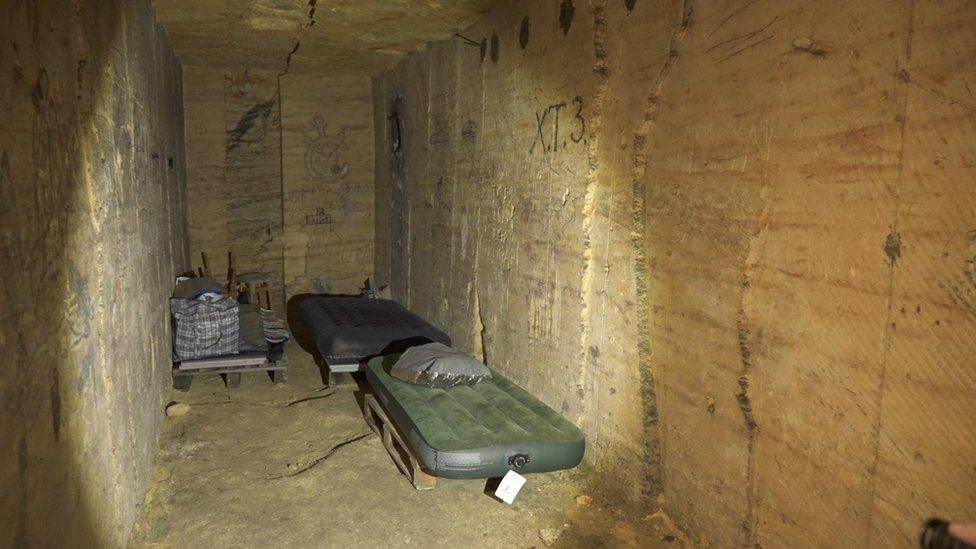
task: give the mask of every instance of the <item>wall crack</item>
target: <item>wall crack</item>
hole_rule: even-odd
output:
[[[303,24],[299,30],[299,36],[308,28],[312,27],[316,22],[315,18],[316,6],[317,0],[309,0],[307,5],[308,11],[308,19],[305,24]],[[289,71],[293,55],[299,50],[300,44],[300,38],[296,37],[295,43],[293,47],[286,57],[284,69],[279,73],[279,77],[284,75]]]
[[[637,355],[641,402],[645,425],[646,453],[645,460],[649,465],[643,485],[644,496],[647,501],[654,501],[655,496],[663,490],[662,468],[663,464],[663,437],[661,436],[657,406],[657,395],[651,361],[652,351],[650,342],[649,286],[646,251],[646,232],[645,221],[647,214],[645,177],[647,169],[646,151],[648,138],[659,112],[661,98],[679,55],[680,47],[693,20],[693,2],[686,0],[681,5],[681,17],[670,39],[667,58],[655,78],[648,94],[642,122],[633,135],[633,155],[631,173],[632,206],[633,220],[632,244],[634,248],[636,301],[637,339]]]
[[[904,159],[908,105],[911,81],[908,71],[911,67],[913,38],[915,29],[915,1],[912,0],[909,14],[907,40],[904,59],[898,59],[899,65],[905,64],[896,74],[896,81],[903,81],[903,91],[902,102],[899,114],[896,118],[899,124],[899,137],[897,184],[893,199],[894,203],[892,223],[884,245],[884,250],[888,261],[888,284],[885,303],[885,320],[882,328],[881,355],[881,369],[877,392],[876,419],[874,427],[874,455],[869,470],[871,477],[870,495],[868,501],[866,539],[862,545],[869,546],[872,540],[875,501],[877,488],[877,474],[880,458],[883,415],[886,386],[888,356],[892,340],[892,318],[894,278],[897,261],[904,251],[901,237],[898,231],[900,206],[898,191],[904,180]]]
[[[757,536],[758,514],[757,476],[756,457],[760,431],[760,425],[756,418],[749,390],[751,385],[754,365],[752,346],[756,337],[750,316],[753,309],[753,285],[755,270],[764,249],[766,230],[769,225],[771,212],[768,175],[765,169],[763,175],[763,184],[759,193],[762,207],[757,220],[756,228],[749,239],[741,281],[741,296],[736,325],[740,364],[735,397],[742,416],[747,438],[746,447],[746,507],[741,527],[742,540],[741,545],[745,547],[756,547],[758,543]],[[766,139],[767,163],[768,153],[771,149],[771,134],[767,134]]]
[[[582,427],[588,411],[588,400],[586,396],[586,386],[590,365],[597,360],[591,350],[592,322],[592,301],[594,294],[593,237],[595,212],[600,188],[599,181],[600,173],[599,156],[600,138],[604,115],[603,110],[609,83],[610,68],[606,53],[605,43],[607,30],[605,8],[606,0],[595,1],[591,13],[594,21],[594,60],[593,71],[598,79],[598,84],[595,92],[587,139],[585,139],[588,165],[587,180],[582,209],[582,238],[583,242],[582,261],[581,297],[582,305],[580,313],[580,367],[577,380],[577,390],[581,403],[577,424]]]

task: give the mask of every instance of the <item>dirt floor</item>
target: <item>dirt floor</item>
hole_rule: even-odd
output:
[[[440,480],[435,490],[418,492],[397,469],[379,440],[364,422],[359,406],[365,385],[349,378],[326,388],[311,357],[295,345],[287,351],[290,368],[288,385],[274,385],[265,373],[245,374],[239,388],[227,389],[219,376],[196,377],[188,393],[172,392],[172,400],[191,405],[186,415],[167,418],[148,495],[130,541],[131,547],[283,547],[287,546],[352,547],[403,546],[443,547],[622,546],[679,546],[682,541],[668,530],[661,516],[629,521],[599,507],[583,490],[582,472],[533,474],[511,508],[484,493],[485,481]]]

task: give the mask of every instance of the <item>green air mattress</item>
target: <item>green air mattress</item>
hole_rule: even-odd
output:
[[[470,386],[458,386],[446,389],[436,389],[403,381],[390,376],[389,369],[400,355],[389,355],[368,360],[366,376],[377,397],[430,474],[441,477],[463,479],[500,477],[510,469],[520,473],[542,472],[572,468],[581,461],[585,445],[583,433],[574,425],[533,396],[492,369],[492,379]]]

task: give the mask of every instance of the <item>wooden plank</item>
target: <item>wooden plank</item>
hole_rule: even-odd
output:
[[[271,370],[274,384],[287,384],[288,380],[287,369],[285,368]]]
[[[225,376],[225,383],[227,388],[236,388],[240,386],[241,378],[241,373],[226,373]]]
[[[419,490],[426,490],[436,488],[437,478],[423,470],[417,459],[412,456],[410,460],[412,472],[412,482],[415,488]]]
[[[229,356],[212,358],[185,360],[180,363],[179,368],[181,371],[194,370],[206,368],[250,367],[255,366],[260,366],[268,362],[265,354],[254,356]]]
[[[330,371],[334,373],[352,373],[360,371],[364,368],[364,363],[362,362],[338,364],[325,361]]]
[[[287,363],[269,362],[255,367],[244,366],[240,367],[214,368],[182,371],[175,367],[172,369],[173,387],[179,391],[188,391],[191,385],[193,377],[199,375],[211,375],[216,374],[225,376],[225,383],[228,388],[237,388],[240,384],[241,374],[247,372],[272,372],[272,379],[275,384],[287,384]]]
[[[273,362],[270,362],[265,364],[254,366],[227,367],[186,370],[181,370],[177,368],[172,369],[174,377],[179,376],[188,376],[212,374],[217,374],[236,373],[252,371],[282,371],[287,369],[287,365]]]
[[[436,487],[437,478],[424,470],[418,457],[402,436],[373,395],[366,394],[363,401],[363,414],[368,425],[380,436],[384,446],[399,469],[411,482],[417,490],[428,490]]]
[[[183,392],[188,391],[192,383],[192,376],[183,376],[173,375],[173,385],[174,389],[178,390]]]

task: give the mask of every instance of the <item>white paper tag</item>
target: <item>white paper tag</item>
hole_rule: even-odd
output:
[[[494,495],[509,505],[513,503],[520,490],[526,482],[526,478],[511,470],[510,469],[502,479]]]

